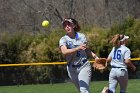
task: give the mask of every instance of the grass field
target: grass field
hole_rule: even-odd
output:
[[[12,86],[0,86],[0,93],[78,93],[77,89],[75,87],[72,83],[61,83],[57,84],[52,84],[54,85],[48,84],[44,84],[32,85],[28,85]],[[129,80],[129,84],[127,89],[127,93],[140,93],[140,79],[132,79],[134,80]],[[106,86],[108,82],[106,81],[92,81],[91,84],[91,88],[90,86],[91,93],[100,93],[104,86]],[[119,93],[119,86],[117,89],[117,93]]]

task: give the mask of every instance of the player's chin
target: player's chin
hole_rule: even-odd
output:
[[[69,29],[66,30],[67,33],[71,33],[73,31]]]

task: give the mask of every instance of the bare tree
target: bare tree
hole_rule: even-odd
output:
[[[119,22],[123,21],[124,18],[128,16],[133,16],[136,18],[140,18],[140,1],[138,0],[33,0],[1,0],[0,7],[0,30],[3,31],[33,31],[33,32],[45,30],[41,27],[41,22],[46,19],[50,21],[51,25],[50,26],[50,30],[56,27],[60,27],[62,19],[66,17],[72,17],[77,19],[83,26],[90,25],[98,25],[104,27],[109,27],[114,23],[119,21]]]

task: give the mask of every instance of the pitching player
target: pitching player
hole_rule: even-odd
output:
[[[68,74],[70,78],[75,85],[78,89],[80,93],[90,93],[89,90],[89,86],[91,78],[91,66],[87,58],[88,55],[91,56],[96,59],[98,58],[92,51],[88,49],[86,43],[87,45],[87,40],[84,34],[80,33],[79,34],[80,28],[80,27],[75,19],[71,18],[66,18],[62,23],[64,29],[66,33],[66,35],[61,38],[59,42],[60,49],[62,53],[65,57],[67,62],[67,68]]]
[[[115,93],[115,89],[116,89],[118,82],[120,86],[120,93],[125,93],[126,91],[127,86],[128,82],[128,75],[127,66],[131,67],[133,71],[134,70],[137,68],[131,63],[130,59],[131,57],[130,58],[131,53],[130,49],[125,46],[128,40],[129,36],[124,35],[120,34],[116,34],[118,35],[115,35],[111,42],[113,43],[113,48],[109,55],[107,59],[108,63],[109,61],[111,65],[111,69],[109,77],[109,92],[107,93]]]

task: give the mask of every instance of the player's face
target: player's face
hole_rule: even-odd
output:
[[[64,28],[67,33],[74,31],[74,30],[73,27],[74,29],[74,24],[73,24],[69,22],[65,22],[63,25]]]

